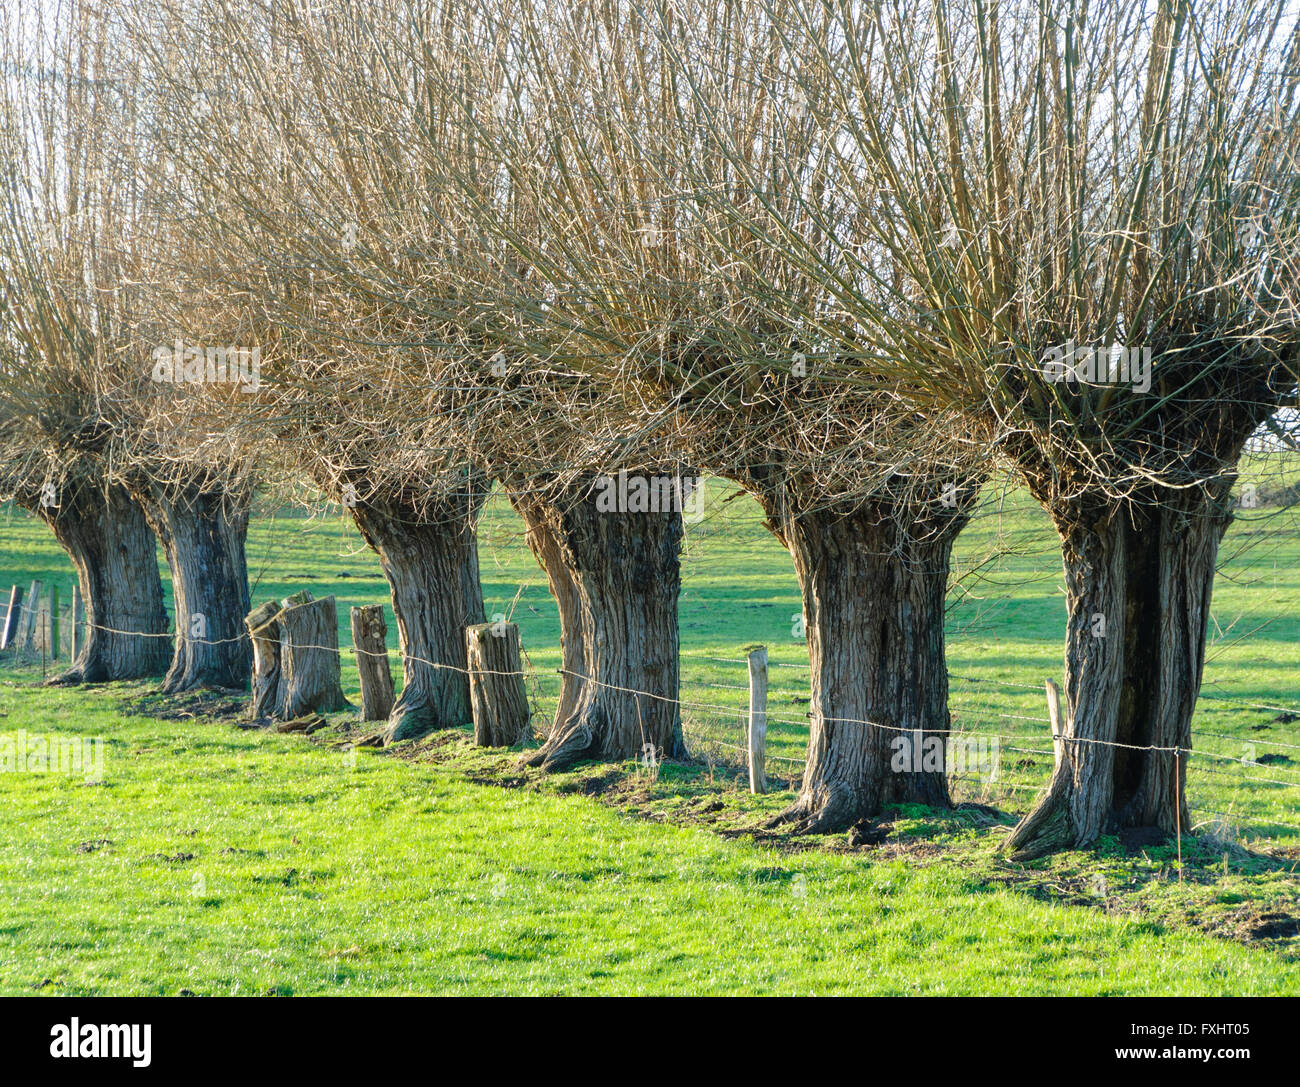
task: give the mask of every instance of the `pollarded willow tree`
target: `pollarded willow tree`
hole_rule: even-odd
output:
[[[789,81],[778,68],[780,26],[743,5],[575,3],[559,13],[485,3],[495,14],[503,75],[482,82],[506,87],[499,116],[473,125],[475,135],[493,146],[527,215],[507,221],[488,200],[476,205],[482,231],[504,238],[518,258],[515,308],[533,318],[528,335],[549,340],[548,357],[619,393],[616,410],[635,433],[656,434],[685,461],[738,481],[758,498],[777,537],[791,552],[802,589],[814,671],[809,767],[798,803],[781,817],[808,831],[839,829],[896,801],[948,803],[942,748],[949,724],[942,624],[951,550],[983,475],[964,453],[952,412],[943,424],[895,408],[889,387],[872,390],[821,373],[832,341],[820,327],[831,295],[771,227],[776,220],[814,246],[828,219],[842,233],[854,224],[825,191],[826,162],[817,161],[810,104],[789,105]],[[880,322],[859,328],[858,352],[895,346]]]
[[[902,11],[837,1],[804,5],[809,15],[786,39],[784,55],[803,86],[829,88],[831,108],[817,120],[838,167],[827,183],[863,210],[863,228],[889,260],[884,266],[843,249],[862,276],[834,282],[837,307],[865,321],[888,317],[909,347],[888,360],[854,359],[866,383],[886,379],[919,408],[958,410],[1017,471],[1054,520],[1063,548],[1067,603],[1065,753],[1041,802],[1018,826],[1009,844],[1022,857],[1089,843],[1114,826],[1186,827],[1185,774],[1218,546],[1231,516],[1231,491],[1242,446],[1264,419],[1296,396],[1297,330],[1294,309],[1279,303],[1296,243],[1300,31],[1280,1],[1229,8],[1186,0],[1156,0],[1103,14],[1068,0],[1015,6],[939,0]],[[820,251],[804,247],[809,270],[824,267]],[[829,10],[829,29],[812,29]]]
[[[506,289],[513,282],[509,249],[477,226],[468,209],[486,199],[508,216],[515,213],[474,136],[476,110],[494,115],[501,85],[482,82],[494,44],[475,4],[390,4],[314,14],[258,3],[235,11],[220,3],[179,4],[141,12],[137,41],[167,41],[153,66],[177,163],[201,163],[202,187],[186,214],[221,264],[212,282],[249,284],[243,294],[275,327],[281,364],[265,374],[272,430],[320,461],[314,476],[334,487],[352,486],[354,516],[385,559],[399,613],[410,613],[404,655],[463,668],[465,611],[460,586],[478,582],[471,526],[487,486],[476,464],[505,482],[560,601],[566,659],[560,717],[535,761],[555,770],[584,757],[627,758],[649,742],[670,753],[678,750],[676,603],[680,512],[647,518],[596,509],[597,475],[608,465],[634,465],[639,454],[600,409],[609,392],[548,362],[546,343]],[[417,462],[386,463],[412,421]],[[462,579],[436,567],[443,546],[460,548]],[[426,702],[447,714],[451,692],[440,686]],[[446,502],[429,492],[438,479],[453,480]],[[194,101],[205,106],[203,125],[185,124]],[[426,512],[460,500],[458,517]],[[265,299],[254,299],[259,278],[272,288]],[[356,479],[376,468],[383,483]]]
[[[393,107],[397,90],[367,59],[340,66],[335,57],[363,47],[363,22],[317,22],[281,5],[252,5],[237,13],[226,4],[141,5],[132,20],[132,41],[150,65],[149,90],[160,153],[148,177],[203,249],[194,273],[215,303],[253,323],[265,363],[257,392],[235,404],[221,404],[244,442],[285,476],[297,475],[343,506],[381,561],[398,624],[405,681],[384,733],[389,743],[470,720],[464,629],[484,619],[476,536],[477,519],[492,485],[443,420],[456,417],[458,392],[436,350],[448,321],[464,317],[449,300],[446,313],[417,325],[392,299],[410,288],[438,298],[455,285],[455,259],[426,260],[452,240],[428,202],[414,199],[410,129]]]
[[[192,250],[142,181],[144,164],[152,157],[148,119],[134,93],[140,74],[117,19],[89,6],[69,4],[41,34],[66,43],[43,91],[51,94],[13,137],[22,156],[13,188],[30,199],[11,204],[12,215],[32,214],[14,233],[24,239],[31,224],[42,228],[23,256],[28,305],[15,343],[26,337],[28,358],[51,367],[51,408],[69,388],[89,407],[78,410],[66,396],[63,410],[87,412],[76,439],[94,450],[105,491],[119,508],[124,489],[163,545],[171,572],[177,641],[162,689],[171,693],[203,686],[240,687],[248,681],[251,653],[242,623],[249,599],[243,547],[251,489],[248,458],[234,447],[214,457],[198,448],[211,443],[212,431],[194,428],[208,420],[186,408],[176,376],[223,383],[230,397],[249,358],[227,359],[226,338],[190,339],[159,321],[185,287]],[[159,639],[150,578],[140,575],[142,613],[112,630],[125,639]],[[121,561],[104,561],[112,536],[85,559],[89,577],[110,576]],[[40,372],[31,372],[31,385],[41,388]]]
[[[117,379],[106,349],[121,333],[134,269],[133,254],[112,244],[121,224],[117,216],[111,168],[96,134],[119,117],[121,88],[107,79],[102,52],[95,46],[96,15],[73,3],[61,19],[7,15],[0,28],[4,78],[0,86],[0,292],[0,444],[5,450],[0,491],[45,520],[73,562],[86,608],[86,634],[73,665],[50,682],[97,682],[161,675],[167,666],[167,623],[154,536],[139,505],[113,474],[112,451]]]

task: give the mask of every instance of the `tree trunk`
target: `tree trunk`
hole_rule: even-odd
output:
[[[155,538],[142,510],[123,487],[88,480],[77,486],[65,488],[56,507],[47,509],[38,502],[28,506],[45,519],[74,564],[86,613],[85,637],[69,670],[53,678],[50,683],[92,683],[163,675],[170,657],[167,614],[164,607]]]
[[[196,482],[182,486],[150,485],[136,492],[153,528],[164,547],[172,577],[176,632],[175,652],[161,691],[174,694],[203,687],[245,689],[251,674],[251,646],[243,622],[250,609],[245,549],[251,494],[248,486],[233,491],[218,484]]]
[[[403,659],[404,684],[387,722],[385,744],[417,737],[434,729],[464,725],[472,719],[464,629],[485,619],[479,574],[476,523],[489,487],[487,479],[474,472],[459,492],[445,495],[425,505],[397,496],[385,502],[375,497],[359,503],[350,510],[365,540],[377,553],[390,586]]]
[[[274,618],[280,631],[279,663],[280,671],[280,703],[277,715],[285,720],[293,720],[311,712],[330,713],[351,708],[341,689],[337,610],[334,596],[314,600],[311,592],[303,591],[285,599]]]
[[[1185,797],[1187,752],[1191,745],[1191,718],[1200,687],[1212,586],[1219,544],[1231,518],[1225,501],[1229,483],[1221,480],[1210,494],[1200,488],[1165,491],[1128,510],[1094,513],[1064,504],[1052,510],[1062,541],[1068,608],[1065,667],[1067,708],[1061,760],[1040,803],[1018,824],[1007,845],[1018,859],[1029,859],[1063,848],[1087,847],[1103,833],[1125,827],[1155,827],[1169,834],[1190,823]]]
[[[961,510],[890,500],[859,503],[847,511],[817,505],[793,515],[760,495],[774,529],[791,552],[801,588],[812,672],[809,748],[800,796],[775,822],[793,822],[798,832],[827,833],[876,815],[888,804],[910,802],[945,808],[949,803],[944,756],[950,723],[944,641],[945,602],[952,546],[969,515]]]
[[[569,719],[576,710],[585,675],[585,654],[582,631],[581,597],[571,574],[564,561],[559,541],[546,520],[544,505],[527,492],[510,496],[511,503],[525,523],[527,542],[545,573],[559,612],[562,652],[560,692],[552,725],[553,730]]]
[[[616,761],[636,756],[652,744],[658,757],[677,757],[682,751],[679,686],[677,603],[683,526],[680,509],[667,512],[604,512],[599,509],[592,479],[540,499],[535,492],[529,499],[556,543],[555,557],[548,573],[553,587],[569,579],[577,593],[584,658],[581,683],[573,710],[553,727],[544,745],[524,763],[557,772],[585,759]],[[544,547],[545,533],[529,534]]]
[[[362,694],[361,720],[366,721],[387,721],[395,701],[395,687],[391,673],[386,640],[387,630],[382,605],[352,607],[350,615],[352,635]]]
[[[530,713],[522,670],[518,625],[511,623],[485,623],[470,626],[466,632],[470,679],[475,744],[484,747],[512,747],[530,738]]]

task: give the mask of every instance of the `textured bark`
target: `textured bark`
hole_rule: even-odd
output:
[[[170,658],[168,624],[159,572],[155,538],[141,508],[123,487],[89,480],[63,489],[58,506],[46,510],[38,501],[28,506],[48,523],[75,566],[86,613],[85,635],[70,669],[48,681],[54,683],[102,682],[162,675]]]
[[[418,503],[399,493],[386,501],[375,497],[359,503],[350,510],[365,540],[377,553],[390,586],[403,657],[404,685],[390,714],[384,736],[386,744],[417,737],[434,729],[464,725],[472,719],[464,632],[467,626],[485,621],[479,573],[476,523],[490,486],[485,478],[473,473],[458,492],[447,494],[429,503]]]
[[[950,725],[943,625],[952,545],[969,516],[957,508],[892,500],[857,503],[851,509],[817,508],[791,515],[769,496],[760,495],[773,529],[791,552],[801,588],[812,672],[809,748],[800,796],[776,821],[793,823],[799,832],[829,832],[878,814],[888,803],[911,802],[946,808],[950,803],[943,763],[923,758],[930,751],[943,751]],[[901,769],[895,769],[895,755],[901,742],[907,743]]]
[[[341,689],[336,601],[333,595],[315,600],[310,592],[304,591],[285,599],[275,617],[280,633],[279,659],[280,677],[280,700],[277,716],[285,720],[293,720],[311,712],[330,713],[351,708]]]
[[[510,623],[484,623],[469,627],[466,632],[475,744],[486,747],[512,747],[529,739],[531,718],[522,671],[519,632],[517,625]]]
[[[12,645],[20,653],[27,654],[32,652],[35,646],[37,624],[42,605],[44,583],[39,580],[34,580],[27,591],[26,598]]]
[[[251,647],[243,621],[250,610],[245,548],[251,493],[247,486],[232,490],[218,484],[198,481],[187,485],[145,485],[134,491],[164,549],[172,576],[176,637],[173,659],[162,687],[163,693],[176,693],[206,687],[245,689],[251,674]]]
[[[250,719],[258,721],[275,717],[281,704],[280,626],[276,618],[281,609],[279,603],[269,600],[248,614],[246,624],[253,647],[252,696],[250,707]]]
[[[544,506],[530,494],[511,495],[512,504],[525,523],[527,542],[545,573],[559,612],[562,651],[561,686],[552,731],[570,718],[577,708],[585,674],[585,654],[582,630],[581,597],[571,574],[565,563],[559,541],[547,521]]]
[[[583,676],[572,713],[555,724],[542,747],[524,762],[547,771],[563,770],[584,759],[617,761],[636,756],[653,743],[658,757],[676,757],[683,751],[680,722],[677,605],[683,525],[680,511],[661,513],[599,512],[591,478],[540,498],[535,492],[529,499],[557,545],[548,574],[553,586],[569,578],[577,594],[584,656]]]
[[[350,615],[353,641],[362,694],[361,720],[366,721],[387,721],[395,701],[395,687],[390,668],[386,642],[387,630],[382,605],[352,607]]]
[[[1052,509],[1062,541],[1067,594],[1066,691],[1063,756],[1041,801],[1015,828],[1007,846],[1022,860],[1060,849],[1091,845],[1103,833],[1125,827],[1154,827],[1171,834],[1190,823],[1185,794],[1187,750],[1191,747],[1191,718],[1200,687],[1212,586],[1219,544],[1230,520],[1226,499],[1228,483],[1223,480],[1209,492],[1199,488],[1163,492],[1127,511],[1090,511],[1075,504]],[[1145,747],[1179,749],[1184,752],[1133,750]]]

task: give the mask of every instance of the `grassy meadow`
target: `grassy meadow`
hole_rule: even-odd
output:
[[[757,826],[791,798],[807,737],[808,673],[792,566],[747,497],[714,480],[706,519],[688,527],[680,613],[684,718],[693,761],[660,767],[591,767],[547,780],[515,769],[513,755],[477,750],[456,730],[382,752],[350,746],[361,730],[346,712],[310,739],[237,729],[238,703],[227,697],[159,700],[144,683],[81,690],[40,688],[41,662],[0,662],[0,731],[103,739],[103,778],[0,772],[0,795],[9,831],[0,847],[0,993],[964,993],[1300,993],[1300,694],[1300,508],[1271,501],[1300,475],[1295,458],[1272,457],[1246,466],[1263,502],[1241,510],[1224,544],[1188,786],[1196,824],[1178,847],[1104,840],[1097,849],[1018,866],[997,851],[1002,835],[1047,779],[1052,759],[1042,681],[1060,676],[1064,602],[1056,540],[1046,517],[1020,489],[993,486],[959,545],[948,625],[953,716],[965,732],[996,746],[996,762],[956,778],[954,812],[894,811],[869,834],[803,842]],[[388,602],[378,564],[342,512],[258,509],[247,551],[254,604],[305,588],[338,598],[346,693],[360,702],[346,625],[349,605]],[[480,527],[481,570],[487,611],[520,624],[539,729],[545,727],[558,686],[559,634],[555,607],[508,504],[494,497]],[[0,507],[0,588],[38,578],[71,595],[72,567],[39,520]],[[747,645],[771,650],[769,796],[749,797],[739,767]],[[390,609],[394,673],[401,671]]]

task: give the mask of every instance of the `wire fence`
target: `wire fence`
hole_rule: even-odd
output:
[[[950,728],[926,731],[928,736],[947,736],[943,761],[954,799],[993,805],[1015,813],[1026,811],[1049,780],[1055,760],[1054,743],[1085,743],[1186,758],[1189,808],[1225,836],[1283,840],[1300,837],[1295,810],[1300,803],[1300,770],[1290,752],[1300,752],[1300,728],[1281,731],[1276,725],[1300,724],[1300,706],[1260,702],[1203,690],[1194,718],[1193,747],[1138,745],[1081,737],[1053,736],[1044,684],[949,673]],[[707,677],[703,673],[749,668],[747,658],[683,652],[679,691],[676,697],[608,683],[560,668],[547,672],[528,663],[521,670],[490,674],[523,676],[536,724],[546,728],[549,688],[565,675],[631,696],[674,703],[680,711],[684,738],[693,759],[740,774],[748,768],[748,683]],[[769,778],[796,789],[806,759],[792,752],[805,746],[811,718],[811,664],[770,659],[767,666],[779,676],[770,686],[764,771]],[[248,635],[214,639],[164,632],[130,631],[94,624],[96,630],[117,636],[178,639],[211,647],[245,641]],[[389,649],[379,652],[353,647],[354,654],[396,657],[401,663],[470,674],[471,669]],[[824,720],[910,736],[912,729],[864,719],[836,717]],[[810,706],[801,716],[772,710],[772,703]],[[345,653],[339,645],[300,645],[298,649]],[[39,610],[26,601],[20,606],[24,618]],[[1273,715],[1266,723],[1257,719],[1259,714]],[[1036,702],[1045,712],[1031,711]]]

